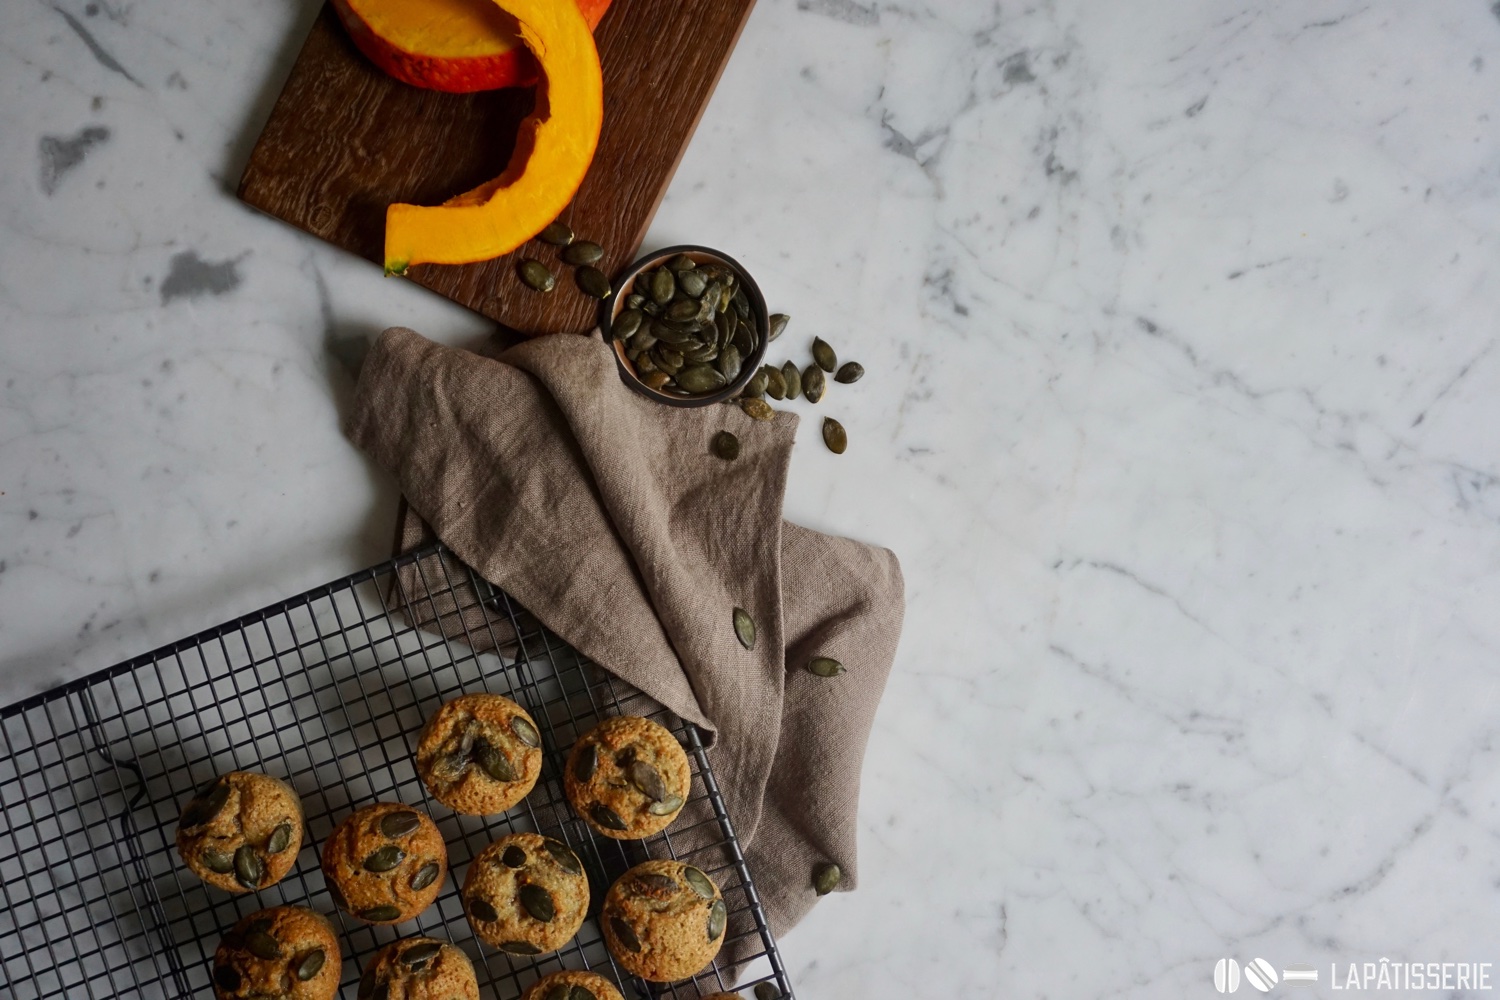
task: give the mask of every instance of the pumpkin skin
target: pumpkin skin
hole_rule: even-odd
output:
[[[453,93],[462,93],[516,86],[530,86],[539,80],[537,62],[520,39],[513,19],[489,0],[331,0],[335,10],[358,49],[385,73],[409,85]],[[597,27],[611,0],[574,0],[592,30]]]
[[[599,57],[589,25],[575,3],[552,0],[492,0],[517,20],[522,39],[542,70],[533,113],[521,123],[511,163],[499,177],[433,208],[399,203],[387,208],[384,265],[388,274],[403,274],[410,265],[427,263],[462,264],[492,259],[515,249],[555,219],[570,202],[587,173],[597,145],[603,117],[603,84]]]

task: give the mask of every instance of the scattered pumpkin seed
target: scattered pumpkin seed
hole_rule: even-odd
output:
[[[410,969],[419,970],[440,953],[442,948],[442,943],[434,941],[428,941],[419,943],[405,950],[401,955],[402,962]]]
[[[538,235],[538,239],[551,245],[564,247],[572,243],[574,239],[574,233],[570,227],[560,221],[554,221],[546,226]]]
[[[222,965],[215,968],[213,976],[215,984],[226,992],[233,993],[238,991],[242,983],[242,979],[240,973],[232,967],[226,965]]]
[[[704,899],[713,899],[716,895],[716,891],[712,882],[704,872],[694,866],[684,866],[683,877],[694,892]]]
[[[281,948],[278,942],[269,934],[264,931],[257,931],[246,936],[245,941],[245,947],[251,954],[264,960],[275,960],[281,956]]]
[[[842,384],[852,384],[864,376],[864,368],[860,363],[853,361],[848,361],[838,368],[833,380]]]
[[[379,825],[381,833],[388,838],[395,839],[407,836],[417,831],[421,824],[420,817],[413,811],[405,810],[388,813],[382,817]]]
[[[774,984],[770,982],[761,982],[755,986],[754,990],[755,1000],[780,1000],[782,995],[778,987]]]
[[[740,399],[739,404],[742,410],[753,419],[760,421],[769,421],[774,419],[775,413],[774,409],[762,399],[754,397]]]
[[[671,815],[678,811],[684,803],[683,797],[676,794],[670,794],[665,798],[648,806],[647,810],[649,814],[657,816]]]
[[[621,946],[632,952],[640,952],[642,947],[640,940],[633,927],[620,917],[612,915],[609,919],[610,928]]]
[[[543,887],[533,884],[523,884],[518,891],[518,898],[521,905],[532,918],[542,922],[550,922],[555,915],[555,906],[551,894]]]
[[[827,373],[834,373],[838,366],[836,353],[831,345],[819,337],[815,337],[812,347],[812,354],[815,362],[821,370]]]
[[[749,650],[754,648],[756,639],[756,624],[750,614],[742,608],[736,606],[733,610],[733,625],[736,636],[743,647]]]
[[[608,279],[599,269],[586,264],[575,271],[575,280],[581,291],[590,296],[602,300],[608,299],[613,292]]]
[[[746,396],[758,398],[766,394],[769,382],[769,377],[764,367],[756,372],[747,383],[743,391]]]
[[[807,400],[814,404],[820,401],[826,391],[826,380],[823,370],[815,365],[809,365],[802,375],[802,391]]]
[[[817,895],[822,896],[832,892],[838,885],[842,876],[841,870],[837,864],[831,863],[826,863],[821,865],[815,870],[813,884]]]
[[[558,865],[570,874],[579,875],[583,874],[583,867],[580,859],[568,846],[554,839],[548,838],[544,840],[544,847]]]
[[[524,284],[536,291],[545,293],[553,290],[555,286],[555,277],[547,267],[539,261],[527,258],[522,260],[518,266],[518,272]]]
[[[628,829],[628,825],[612,810],[601,803],[594,803],[589,809],[590,816],[596,824],[607,829],[618,831],[624,831]]]
[[[249,845],[243,845],[237,849],[234,855],[234,868],[237,881],[246,888],[257,889],[265,874],[264,866],[260,859]]]
[[[381,873],[390,871],[398,866],[405,858],[405,852],[400,847],[393,845],[386,845],[372,852],[363,862],[363,868],[367,871],[373,873]]]
[[[575,266],[589,265],[597,263],[603,256],[603,247],[594,242],[580,240],[569,244],[561,251],[560,256],[565,263]]]
[[[776,340],[784,331],[789,321],[789,315],[782,313],[772,314],[769,318],[769,323],[768,342]]]
[[[835,677],[845,672],[845,668],[840,661],[827,657],[817,656],[808,661],[807,670],[817,676],[827,678]]]
[[[500,859],[506,868],[517,869],[524,867],[527,861],[527,855],[521,847],[515,844],[507,846]]]
[[[659,771],[654,767],[643,761],[636,760],[629,765],[627,772],[630,781],[638,790],[654,801],[661,801],[666,798],[668,792],[664,781]]]
[[[801,393],[802,380],[800,371],[794,363],[787,361],[782,367],[781,371],[785,384],[785,398],[792,400],[796,399]]]
[[[401,916],[401,911],[397,906],[387,904],[364,909],[355,914],[360,918],[369,922],[389,922],[397,920]]]
[[[574,761],[573,776],[579,783],[587,783],[593,776],[598,766],[598,748],[596,744],[587,743],[578,753]]]
[[[498,944],[499,949],[510,954],[528,956],[540,954],[541,950],[538,946],[524,941],[508,941]]]
[[[266,852],[271,855],[282,853],[290,844],[291,840],[292,828],[290,823],[282,823],[275,828],[266,843]]]
[[[627,308],[616,316],[611,326],[611,333],[614,340],[628,340],[638,332],[645,317],[639,309],[633,308]]]
[[[325,965],[326,957],[324,949],[317,948],[310,951],[300,958],[294,965],[295,975],[299,981],[306,982],[315,978]]]
[[[774,366],[766,365],[761,370],[767,376],[766,393],[772,398],[779,401],[786,397],[787,385],[782,371]]]
[[[493,922],[499,920],[499,915],[494,906],[483,898],[474,898],[469,901],[469,912],[474,918],[484,922]]]
[[[728,431],[720,431],[713,437],[711,446],[713,454],[726,461],[734,461],[740,453],[740,442],[734,434]]]
[[[722,899],[716,899],[710,906],[706,928],[707,936],[710,941],[716,940],[723,934],[727,921],[727,907]]]
[[[219,874],[228,874],[234,871],[234,858],[232,853],[209,848],[204,850],[200,857],[203,863],[209,870]]]
[[[431,886],[438,877],[441,871],[441,866],[435,861],[422,866],[411,878],[410,885],[414,891],[421,891]]]
[[[822,427],[822,434],[825,444],[829,450],[836,454],[843,454],[847,447],[847,434],[841,423],[833,418],[829,417],[824,419]]]
[[[541,744],[541,738],[536,728],[525,718],[519,715],[511,718],[508,726],[511,730],[522,743],[532,748],[539,748]]]
[[[520,775],[507,756],[488,741],[482,740],[475,743],[474,757],[484,771],[494,780],[504,783],[517,781]]]

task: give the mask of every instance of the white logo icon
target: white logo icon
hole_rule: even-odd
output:
[[[1214,970],[1214,982],[1217,989],[1220,993],[1235,993],[1240,986],[1240,967],[1237,961],[1231,958],[1221,958],[1216,964]]]
[[[1294,988],[1303,987],[1310,987],[1318,982],[1318,974],[1312,965],[1293,965],[1283,969],[1281,974],[1284,985]]]
[[[1247,963],[1244,969],[1244,978],[1252,987],[1261,992],[1269,992],[1278,982],[1277,973],[1270,963],[1258,957]]]

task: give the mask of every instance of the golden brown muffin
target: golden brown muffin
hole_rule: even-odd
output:
[[[494,815],[510,809],[530,792],[539,777],[542,762],[541,739],[532,717],[514,701],[497,694],[465,694],[444,703],[425,725],[417,751],[417,770],[433,797],[455,811],[467,815]]]
[[[591,972],[576,970],[565,970],[548,975],[534,983],[522,996],[522,1000],[624,1000],[616,986],[600,975]]]
[[[267,887],[282,879],[294,864],[302,843],[304,824],[299,798],[287,784],[273,777],[253,772],[232,772],[218,778],[187,802],[182,813],[176,835],[177,850],[188,867],[205,882],[236,894]]]
[[[331,1000],[338,992],[341,964],[340,952],[334,930],[324,917],[304,907],[280,906],[255,912],[240,920],[221,941],[214,958],[214,995],[221,1000],[237,1000],[270,996],[294,1000]]]
[[[368,923],[393,924],[413,918],[429,906],[441,890],[448,865],[445,842],[430,818],[420,811],[402,803],[379,803],[357,810],[336,827],[323,845],[321,863],[330,893],[339,906]]]
[[[653,860],[635,866],[618,879],[607,893],[600,916],[606,944],[620,965],[632,974],[652,982],[673,982],[697,973],[713,959],[722,945],[728,912],[716,884],[700,869],[673,860]]]
[[[641,839],[665,829],[679,814],[690,790],[691,774],[686,754],[670,732],[655,722],[641,717],[623,716],[606,719],[578,740],[573,748],[564,774],[566,795],[575,810],[595,831],[609,838],[622,840]]]
[[[379,951],[365,967],[357,992],[358,1000],[371,1000],[378,995],[385,1000],[479,1000],[479,989],[473,967],[467,956],[453,944],[427,937],[410,937],[393,942]]]
[[[577,854],[560,841],[531,833],[516,833],[500,838],[483,850],[468,868],[461,894],[470,924],[481,939],[509,954],[533,955],[556,950],[578,933],[589,903],[589,883]]]

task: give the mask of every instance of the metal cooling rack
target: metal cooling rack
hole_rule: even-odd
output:
[[[690,998],[731,989],[727,955],[742,948],[741,990],[768,981],[788,999],[793,994],[697,729],[574,651],[439,545],[433,545],[0,710],[0,996],[20,1000],[210,997],[211,960],[220,935],[253,909],[285,903],[304,904],[332,918],[342,938],[341,996],[353,1000],[362,964],[389,940],[417,933],[450,939],[470,955],[485,997],[510,1000],[548,971],[589,968],[618,983],[626,997]],[[591,881],[591,911],[579,934],[559,952],[533,958],[511,957],[478,941],[464,918],[457,890],[465,864],[496,837],[521,829],[543,832],[568,842],[583,859]],[[675,733],[687,750],[694,775],[689,803],[670,830],[640,843],[597,838],[572,812],[562,792],[561,769],[574,739],[604,717],[617,714],[649,715]],[[545,758],[541,779],[522,805],[499,817],[462,817],[429,800],[412,760],[425,718],[445,699],[475,690],[503,693],[525,705],[543,730]],[[629,977],[605,950],[596,915],[613,878],[647,856],[685,859],[710,873],[722,890],[731,917],[720,959],[691,979],[662,987]],[[369,927],[336,910],[325,887],[316,852],[335,824],[353,809],[378,800],[408,802],[430,812],[447,840],[451,874],[435,904],[413,921],[394,927]],[[183,802],[215,775],[235,769],[259,770],[289,781],[302,798],[307,833],[295,867],[281,882],[257,893],[233,896],[199,882],[175,856],[174,832]]]

